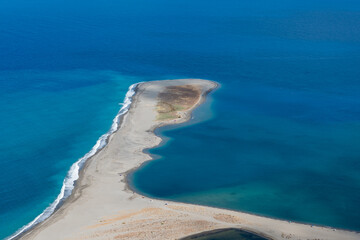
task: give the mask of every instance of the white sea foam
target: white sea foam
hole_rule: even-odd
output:
[[[76,162],[72,165],[66,177],[63,181],[63,185],[59,194],[53,203],[52,203],[39,215],[32,221],[26,225],[19,229],[19,230],[5,240],[11,240],[17,237],[21,234],[48,218],[55,210],[59,204],[69,197],[71,193],[74,188],[75,182],[79,177],[79,171],[86,161],[88,159],[95,155],[97,152],[106,146],[109,136],[119,129],[120,122],[121,116],[128,112],[132,101],[132,97],[134,96],[136,87],[140,83],[137,83],[130,86],[123,103],[121,103],[122,106],[118,113],[114,119],[111,127],[109,131],[101,136],[91,150]]]

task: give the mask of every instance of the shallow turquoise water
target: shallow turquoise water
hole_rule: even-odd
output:
[[[207,78],[220,82],[222,86],[214,95],[212,108],[197,111],[195,120],[209,119],[203,123],[162,132],[173,139],[153,152],[164,157],[148,165],[137,173],[133,182],[139,190],[153,196],[243,210],[270,216],[329,225],[359,230],[359,181],[360,59],[360,6],[359,1],[347,0],[284,1],[280,0],[239,1],[235,0],[219,1],[197,0],[115,1],[111,0],[77,1],[14,0],[0,3],[0,168],[0,238],[6,237],[41,213],[57,196],[64,178],[72,163],[89,151],[99,137],[108,130],[130,84],[140,81],[185,77]]]
[[[0,125],[5,127],[1,131],[4,138],[0,148],[2,155],[0,166],[3,171],[0,177],[1,186],[0,193],[1,197],[0,214],[1,223],[0,230],[1,236],[9,235],[25,224],[31,221],[53,202],[60,191],[64,179],[71,165],[89,151],[94,145],[99,137],[108,131],[117,112],[130,84],[137,80],[131,77],[125,77],[113,72],[76,70],[78,71],[50,72],[37,72],[31,71],[2,73],[1,79],[12,80],[11,84],[2,83],[2,97],[5,101],[0,103],[1,112]],[[24,81],[32,82],[27,87]],[[17,82],[21,83],[21,88],[17,87]]]

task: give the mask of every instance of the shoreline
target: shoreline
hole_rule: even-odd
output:
[[[111,127],[108,131],[99,137],[92,149],[88,152],[82,157],[72,164],[65,177],[61,188],[60,192],[54,201],[42,212],[37,216],[33,220],[17,230],[16,232],[9,236],[3,240],[13,240],[20,239],[22,236],[36,228],[40,224],[45,221],[49,218],[60,208],[65,204],[68,199],[72,196],[74,191],[76,191],[78,181],[81,180],[82,170],[86,168],[87,162],[105,147],[109,143],[111,136],[117,132],[121,128],[122,122],[124,117],[131,107],[132,99],[136,94],[138,85],[143,82],[139,82],[131,85],[125,95],[123,103],[118,103],[122,106],[115,117],[113,118]],[[71,186],[68,184],[71,183]]]
[[[157,157],[149,152],[149,150],[164,145],[169,140],[160,134],[157,133],[157,131],[161,131],[161,128],[168,127],[168,126],[181,127],[180,125],[183,124],[187,123],[192,120],[191,119],[193,115],[193,111],[196,109],[206,101],[208,100],[208,96],[215,91],[221,86],[219,83],[212,81],[211,82],[215,84],[215,87],[210,90],[203,93],[198,101],[193,107],[186,111],[188,112],[188,113],[186,118],[182,118],[181,122],[161,124],[156,127],[150,131],[154,134],[154,135],[161,139],[161,143],[160,141],[156,146],[151,146],[153,147],[143,149],[142,153],[149,155],[151,159],[142,163],[141,165],[127,171],[125,175],[125,181],[126,187],[127,189],[145,197],[163,201],[167,201],[176,202],[174,201],[168,200],[145,195],[145,194],[139,191],[131,184],[131,180],[129,178],[133,173],[141,168],[146,164],[147,164],[151,161],[158,159]]]
[[[25,232],[16,238],[33,239],[46,239],[49,234],[59,231],[73,221],[78,225],[74,227],[72,223],[73,230],[67,233],[69,236],[78,234],[79,226],[85,226],[91,223],[95,223],[102,226],[102,221],[108,222],[104,216],[116,214],[119,210],[124,212],[156,208],[160,211],[169,211],[170,202],[177,219],[181,217],[179,214],[187,214],[194,223],[206,219],[206,225],[203,221],[201,226],[195,229],[179,232],[172,237],[164,237],[159,239],[173,239],[179,235],[185,236],[208,230],[213,230],[225,227],[234,227],[275,239],[280,239],[281,233],[273,227],[267,227],[267,222],[271,223],[277,225],[278,223],[287,224],[296,230],[305,230],[311,230],[310,235],[315,230],[317,236],[331,237],[323,239],[336,239],[340,236],[349,239],[356,239],[360,237],[358,233],[341,230],[336,232],[327,227],[312,227],[309,225],[299,223],[295,223],[290,224],[283,220],[269,218],[261,216],[236,211],[193,204],[183,203],[151,198],[142,195],[134,190],[129,183],[128,176],[149,161],[153,160],[153,156],[149,155],[146,151],[161,144],[164,140],[159,136],[155,134],[154,130],[169,125],[184,123],[191,119],[192,111],[206,100],[206,96],[219,86],[217,83],[205,80],[192,79],[191,81],[184,79],[180,80],[167,80],[141,83],[137,85],[137,89],[132,97],[132,101],[128,110],[122,117],[122,122],[118,125],[121,126],[108,137],[108,144],[101,149],[88,159],[81,168],[73,190],[69,197],[45,221],[39,223],[27,232]],[[158,85],[158,90],[166,84],[180,84],[184,82],[192,83],[194,80],[204,85],[203,89],[210,88],[206,91],[202,92],[201,96],[196,104],[189,109],[178,119],[167,121],[144,123],[146,132],[141,134],[154,142],[145,142],[150,146],[141,148],[141,154],[135,144],[136,156],[140,158],[140,161],[134,161],[131,168],[123,172],[117,172],[124,187],[121,193],[113,193],[118,188],[110,188],[110,192],[104,191],[105,194],[113,195],[124,203],[133,204],[132,209],[122,207],[112,201],[112,199],[104,198],[115,208],[104,212],[109,214],[100,215],[104,213],[98,209],[96,214],[91,215],[93,219],[89,221],[84,217],[79,216],[76,221],[73,219],[71,208],[80,209],[78,202],[81,198],[86,205],[87,201],[85,194],[94,197],[94,191],[89,191],[90,188],[98,183],[91,178],[103,180],[107,183],[108,176],[105,174],[98,176],[96,166],[94,169],[94,164],[101,168],[97,161],[107,159],[102,156],[103,152],[110,151],[112,140],[118,137],[123,128],[130,128],[129,133],[135,132],[130,123],[126,124],[127,120],[132,116],[141,114],[133,110],[138,108],[140,103],[143,110],[147,109],[148,115],[139,115],[142,116],[153,116],[152,109],[146,108],[142,105],[150,103],[143,95],[145,90],[149,90],[144,85],[149,87]],[[310,236],[295,235],[295,233],[283,233],[283,236],[296,236],[303,240]],[[255,224],[254,220],[266,221],[255,228],[251,226]],[[90,209],[98,205],[91,203],[84,209]],[[156,97],[158,92],[152,93],[149,91],[145,94],[153,94],[152,98]],[[103,173],[113,173],[113,169],[109,168]],[[81,234],[87,235],[88,231],[81,230]],[[156,99],[151,99],[152,106],[156,103]],[[97,203],[104,203],[98,199],[92,201]],[[209,213],[198,214],[198,211],[204,211]],[[56,236],[61,240],[66,236]],[[126,152],[125,156],[131,156],[131,153]],[[112,176],[112,181],[119,178]],[[247,226],[244,222],[252,223]],[[188,221],[190,218],[187,218],[182,221]],[[125,239],[138,239],[129,237]],[[144,140],[135,138],[136,141]],[[295,231],[298,235],[302,232]],[[99,187],[93,189],[102,190]],[[47,231],[46,234],[38,235]],[[67,216],[72,214],[72,218]],[[77,207],[73,207],[77,203]],[[117,227],[116,223],[113,227]]]

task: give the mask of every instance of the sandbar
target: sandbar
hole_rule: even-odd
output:
[[[121,126],[115,133],[111,135],[107,146],[87,161],[80,173],[80,177],[70,197],[46,220],[19,237],[23,239],[50,240],[64,239],[68,240],[79,239],[92,239],[96,240],[111,239],[150,239],[155,240],[178,239],[205,231],[227,228],[234,228],[250,231],[271,239],[345,239],[352,240],[360,239],[360,233],[291,222],[234,211],[210,207],[153,199],[143,196],[129,188],[126,177],[128,173],[139,167],[145,162],[153,159],[143,150],[154,147],[161,143],[162,139],[153,133],[156,128],[169,124],[177,124],[189,120],[193,109],[204,101],[208,93],[218,87],[217,83],[208,80],[196,79],[178,79],[146,82],[138,85],[131,107],[122,120]],[[170,94],[176,90],[180,96],[187,95],[183,102]]]

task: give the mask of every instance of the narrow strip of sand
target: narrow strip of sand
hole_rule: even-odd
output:
[[[207,93],[217,87],[216,83],[210,81],[197,79],[181,79],[147,82],[139,84],[129,112],[124,116],[121,128],[111,136],[108,145],[88,161],[82,170],[76,186],[72,194],[58,210],[49,218],[21,237],[23,239],[53,240],[62,239],[177,239],[204,231],[225,228],[238,228],[255,232],[273,239],[360,239],[359,233],[301,224],[267,218],[239,212],[208,207],[152,199],[139,195],[128,188],[125,175],[129,172],[152,158],[142,150],[154,147],[160,143],[161,139],[153,133],[154,129],[165,124],[173,124],[183,122],[189,119],[191,111],[203,101]],[[159,104],[159,93],[164,93],[171,86],[186,86],[186,92],[193,86],[200,91],[201,97],[194,102],[190,99],[186,104],[190,107],[185,110],[177,106],[177,99],[171,99],[171,95],[165,94],[165,99],[170,99],[174,102],[170,106],[166,103]]]

